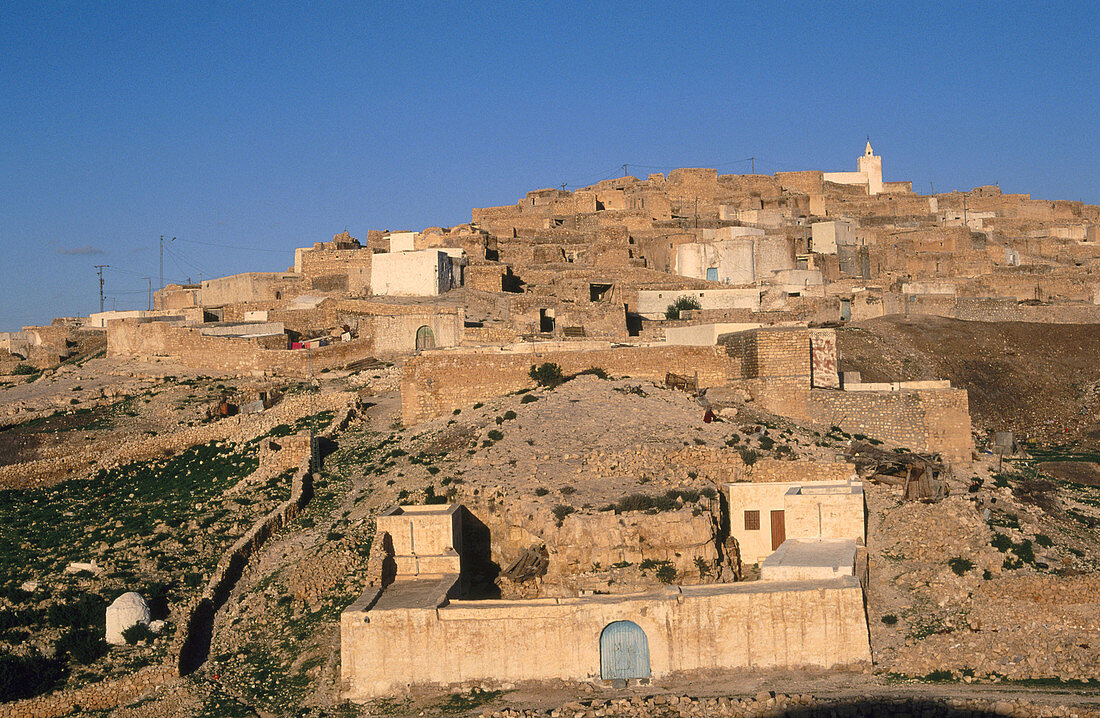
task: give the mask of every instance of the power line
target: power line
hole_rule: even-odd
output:
[[[289,251],[282,249],[268,249],[224,244],[185,239],[177,239],[177,241],[200,245],[248,251],[285,254]]]

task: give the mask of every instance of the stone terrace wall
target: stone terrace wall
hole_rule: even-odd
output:
[[[957,298],[929,298],[921,297],[907,305],[907,314],[927,314],[962,320],[994,322],[1002,321],[1062,324],[1100,324],[1100,305],[1081,303],[1062,303],[1039,305],[1020,304],[1013,298],[992,297],[980,298],[961,297]]]
[[[90,711],[110,710],[120,705],[132,702],[177,679],[179,675],[174,668],[163,666],[152,666],[140,670],[133,674],[117,679],[90,684],[77,689],[62,691],[25,700],[0,705],[0,718],[61,718],[79,710]]]
[[[859,433],[918,451],[940,453],[949,462],[970,462],[973,449],[967,392],[961,388],[888,392],[848,392],[824,390],[811,390],[807,407],[811,424],[823,429],[836,425],[848,433]]]
[[[540,351],[506,351],[495,349],[484,351],[448,351],[426,352],[405,362],[402,373],[402,417],[407,426],[486,399],[535,386],[528,373],[531,366],[549,362],[557,363],[567,375],[595,367],[601,368],[610,374],[663,382],[667,372],[691,376],[698,372],[700,387],[727,385],[731,372],[740,372],[739,363],[727,355],[723,347],[669,346],[635,346],[633,347],[568,349],[555,347]]]

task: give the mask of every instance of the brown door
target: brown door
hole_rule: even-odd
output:
[[[772,550],[776,550],[785,540],[785,515],[783,510],[771,510],[771,528]]]

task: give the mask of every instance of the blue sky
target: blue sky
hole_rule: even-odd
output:
[[[797,169],[851,170],[868,134],[883,160],[886,180],[913,180],[917,191],[945,191],[996,182],[1006,191],[1100,203],[1100,55],[1094,50],[1100,3],[569,3],[240,3],[196,2],[9,2],[0,4],[0,246],[6,277],[0,285],[0,331],[98,310],[96,264],[105,264],[107,308],[145,308],[147,279],[158,275],[157,236],[178,236],[165,255],[165,281],[287,268],[294,247],[328,239],[345,228],[364,238],[368,229],[418,228],[469,221],[471,207],[513,203],[531,188],[588,184],[620,173],[624,162],[640,177],[658,167],[719,165],[723,172],[749,172],[743,157],[756,156],[758,173]]]

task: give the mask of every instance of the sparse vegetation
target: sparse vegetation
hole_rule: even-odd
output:
[[[546,362],[537,366],[532,364],[528,375],[540,386],[549,388],[553,388],[562,384],[565,380],[561,368],[558,364],[550,362]]]
[[[679,297],[671,304],[666,308],[665,315],[666,319],[671,320],[675,320],[680,319],[682,311],[689,310],[697,310],[701,309],[701,303],[694,297],[684,295]]]
[[[960,557],[954,557],[948,561],[948,564],[951,569],[956,575],[961,576],[974,568],[973,562],[967,559]]]
[[[563,504],[558,504],[552,508],[552,513],[556,521],[556,525],[560,528],[563,524],[565,518],[576,511],[575,507]]]

